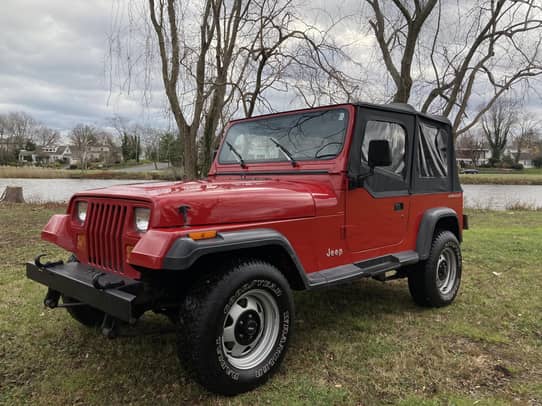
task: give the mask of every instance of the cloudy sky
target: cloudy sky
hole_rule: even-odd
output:
[[[0,7],[0,24],[2,31],[0,38],[0,114],[12,111],[26,111],[46,125],[61,130],[67,130],[79,123],[88,123],[100,126],[107,126],[111,117],[116,114],[141,123],[162,126],[168,125],[164,112],[165,106],[162,96],[155,97],[143,108],[141,93],[134,89],[130,92],[110,91],[108,70],[111,65],[108,51],[109,47],[108,37],[123,1],[113,0],[2,0]],[[334,3],[333,11],[346,15],[355,7],[359,7],[359,1],[347,0]],[[528,103],[535,111],[541,104],[542,87],[539,82]],[[354,33],[360,35],[358,22],[355,27],[341,29],[342,36]],[[310,4],[323,6],[328,2],[321,0],[315,0]],[[161,95],[160,83],[156,82],[155,94]]]
[[[111,30],[114,1],[108,0],[85,1],[81,0],[2,0],[0,7],[0,24],[2,31],[0,38],[0,113],[12,111],[26,111],[43,123],[57,129],[68,129],[79,123],[91,123],[97,125],[106,125],[111,116],[118,114],[134,120],[163,120],[163,111],[158,105],[143,109],[140,97],[109,91],[107,70],[108,62],[108,34]]]

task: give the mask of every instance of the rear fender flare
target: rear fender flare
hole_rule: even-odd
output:
[[[436,226],[439,221],[443,219],[448,219],[452,220],[457,228],[457,232],[460,233],[458,217],[457,213],[452,209],[448,207],[436,207],[428,210],[424,212],[418,231],[416,243],[416,250],[419,256],[420,260],[428,259]],[[460,235],[457,235],[459,241],[461,240]]]

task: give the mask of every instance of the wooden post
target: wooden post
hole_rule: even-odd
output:
[[[7,186],[0,198],[0,202],[15,203],[25,203],[23,195],[23,188],[18,186]]]

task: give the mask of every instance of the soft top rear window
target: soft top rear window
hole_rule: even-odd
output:
[[[232,124],[227,133],[219,155],[219,163],[239,163],[241,158],[245,163],[258,162],[277,162],[289,160],[288,154],[297,161],[333,159],[342,150],[349,118],[347,109],[342,108],[310,111]]]
[[[420,125],[420,134],[418,146],[418,161],[417,163],[419,176],[423,178],[443,178],[447,177],[448,155],[447,147],[448,141],[448,134],[444,129],[435,127],[422,122]]]

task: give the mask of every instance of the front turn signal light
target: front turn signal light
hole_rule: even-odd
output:
[[[188,237],[194,240],[199,240],[215,238],[217,236],[217,232],[215,229],[211,231],[193,232],[188,234]]]

